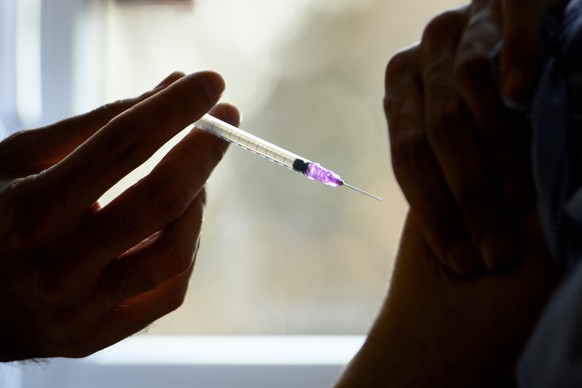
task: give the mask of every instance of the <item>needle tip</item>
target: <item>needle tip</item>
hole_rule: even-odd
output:
[[[382,198],[365,191],[349,184],[342,182],[342,186],[345,186],[351,189],[367,196],[371,198],[375,199],[379,201],[382,201]]]

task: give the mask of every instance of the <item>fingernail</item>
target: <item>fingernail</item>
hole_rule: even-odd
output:
[[[480,250],[485,262],[487,268],[494,270],[499,269],[511,263],[515,259],[516,253],[516,248],[513,234],[507,231],[505,232],[491,234],[483,238],[480,243]]]
[[[225,87],[225,83],[223,79],[219,74],[212,72],[208,72],[204,74],[203,82],[203,86],[206,92],[208,99],[213,103],[218,102],[222,95]]]

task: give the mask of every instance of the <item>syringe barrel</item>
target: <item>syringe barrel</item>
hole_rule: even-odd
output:
[[[294,164],[298,158],[306,163],[310,162],[302,157],[275,145],[257,137],[238,128],[214,117],[206,113],[201,119],[195,122],[194,126],[209,132],[225,140],[235,144],[252,152],[290,169],[295,171]]]
[[[194,127],[202,129],[267,159],[278,164],[300,173],[312,180],[315,180],[333,187],[345,186],[378,200],[382,200],[380,198],[344,182],[339,175],[325,168],[318,164],[282,148],[257,137],[206,113],[201,119],[194,123]]]

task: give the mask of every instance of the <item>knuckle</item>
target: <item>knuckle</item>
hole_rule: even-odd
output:
[[[154,185],[149,195],[152,212],[157,219],[164,220],[172,220],[184,213],[190,200],[190,194],[188,189],[184,185],[175,182],[168,184]]]
[[[88,114],[94,115],[97,117],[102,117],[108,121],[112,119],[133,106],[138,102],[138,99],[121,99],[116,101],[108,103],[96,109]]]
[[[137,226],[135,217],[115,217],[112,222],[107,222],[105,227],[98,222],[91,224],[85,232],[81,233],[80,242],[77,244],[80,257],[85,257],[89,258],[99,254],[93,251],[95,246],[110,252],[123,252],[127,248],[119,238],[121,236],[135,236]]]
[[[418,132],[414,132],[405,132],[399,136],[391,140],[391,154],[392,166],[397,180],[402,183],[408,175],[409,172],[417,170],[421,166],[422,166],[427,154],[428,150],[426,138]]]
[[[451,56],[446,54],[432,59],[427,64],[426,62],[422,72],[423,81],[426,89],[450,90],[451,62]]]
[[[397,152],[399,153],[408,154],[409,151],[418,149],[422,143],[426,140],[422,130],[412,127],[413,124],[409,121],[408,117],[405,113],[397,112],[393,112],[390,116],[389,122],[390,132],[390,145],[393,153]]]
[[[426,130],[428,140],[432,147],[445,152],[455,152],[458,146],[462,146],[462,142],[465,137],[459,134],[457,129],[458,127],[460,113],[458,104],[446,99],[443,99],[434,103],[434,112],[427,116],[427,123]]]
[[[418,53],[418,46],[413,46],[397,53],[390,59],[387,65],[385,73],[385,83],[387,92],[391,90],[393,85],[397,84],[402,78],[411,74],[417,63]]]
[[[472,29],[467,32],[459,46],[453,66],[453,81],[457,84],[467,84],[472,82],[476,79],[480,79],[485,76],[490,76],[491,72],[490,53],[492,47],[490,43],[473,35],[477,35]]]
[[[154,277],[146,271],[137,269],[134,268],[132,271],[122,271],[115,275],[112,275],[111,286],[114,303],[120,304],[126,301],[131,297],[142,294],[155,288],[158,284]]]
[[[439,46],[442,39],[449,38],[452,33],[457,34],[464,29],[467,23],[468,7],[462,7],[455,9],[449,10],[438,15],[429,21],[422,35],[422,45],[426,47],[432,47],[436,44]]]
[[[106,140],[107,142],[106,146],[109,151],[110,149],[110,155],[116,159],[112,163],[121,163],[128,158],[138,156],[138,152],[142,149],[141,144],[147,142],[142,142],[142,135],[139,129],[142,124],[133,119],[133,115],[120,115],[122,116],[117,116],[110,121],[108,125],[109,132]]]
[[[109,151],[108,162],[114,165],[125,165],[129,162],[140,160],[145,160],[155,152],[159,145],[163,144],[168,140],[165,131],[157,131],[151,130],[151,124],[146,121],[142,115],[134,113],[134,108],[130,107],[121,114],[116,116],[110,120],[104,129],[106,132],[104,142],[104,147]]]
[[[489,51],[480,42],[471,41],[463,44],[456,58],[453,68],[453,78],[462,81],[471,80],[473,77],[482,76],[484,71],[490,70],[490,66]]]
[[[416,114],[416,101],[414,97],[414,89],[418,87],[419,78],[418,65],[418,47],[406,50],[395,55],[389,62],[386,70],[385,93],[383,104],[385,112],[389,125],[389,130],[398,129],[408,121],[406,118],[412,113]]]

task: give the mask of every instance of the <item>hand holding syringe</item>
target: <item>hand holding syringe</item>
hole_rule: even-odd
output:
[[[325,168],[318,164],[259,138],[208,114],[206,114],[194,124],[195,127],[200,128],[269,160],[297,172],[301,173],[310,179],[318,181],[330,186],[335,187],[344,186],[354,190],[377,200],[381,200],[381,198],[346,183],[342,180],[340,176],[332,171]]]

